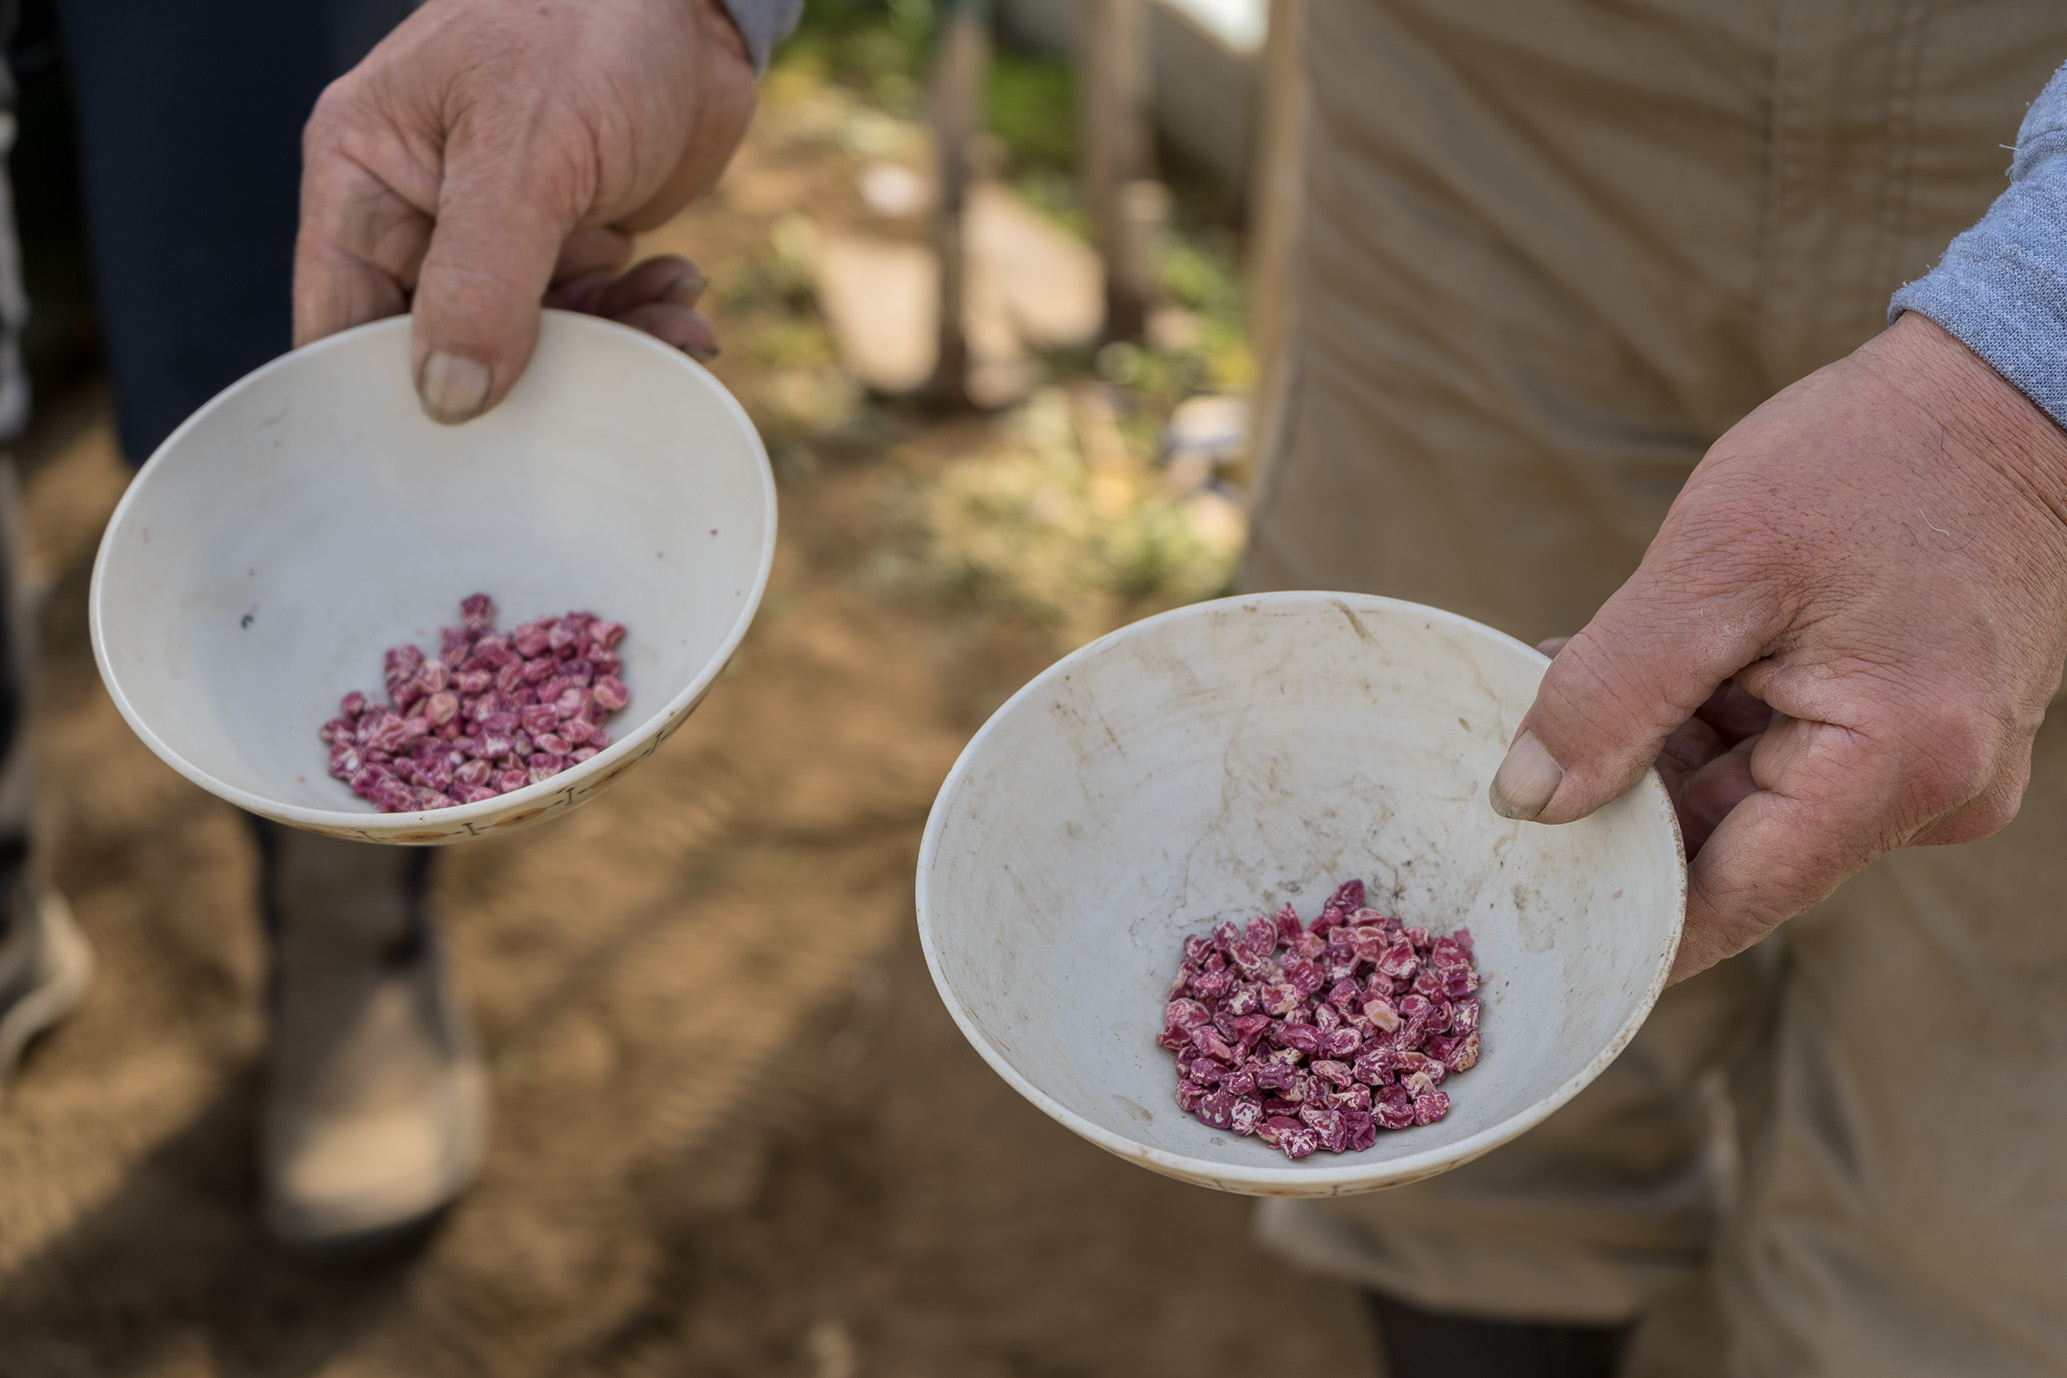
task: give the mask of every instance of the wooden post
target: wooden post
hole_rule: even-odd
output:
[[[1153,246],[1144,242],[1140,194],[1129,195],[1130,187],[1148,177],[1151,163],[1150,118],[1151,79],[1148,44],[1148,0],[1081,0],[1077,63],[1082,197],[1106,271],[1106,339],[1140,340],[1153,290]]]
[[[969,357],[965,326],[967,267],[965,221],[971,172],[971,148],[984,122],[984,101],[990,57],[989,0],[948,0],[942,16],[933,75],[931,119],[936,143],[938,192],[933,236],[939,265],[939,343],[934,375],[921,391],[933,402],[951,406],[966,406]]]

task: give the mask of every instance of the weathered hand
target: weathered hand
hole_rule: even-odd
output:
[[[1688,923],[1674,975],[1682,979],[1752,944],[1879,856],[1902,846],[1970,841],[1997,831],[2015,815],[2029,776],[2032,741],[2067,657],[2067,435],[2000,376],[1929,320],[1912,313],[1850,356],[1785,389],[1720,438],[1696,469],[1634,575],[1557,654],[1492,786],[1493,806],[1507,816],[1557,824],[1585,816],[1629,788],[1654,761],[1674,791],[1691,857]]]
[[[611,316],[697,354],[716,350],[709,323],[693,310],[703,277],[685,258],[659,257],[626,271],[631,232],[658,224],[714,182],[742,137],[752,111],[752,71],[742,39],[716,0],[430,0],[324,94],[307,126],[294,299],[296,343],[409,309],[414,317],[413,373],[426,411],[439,421],[463,422],[497,404],[523,370],[535,346],[543,302]]]

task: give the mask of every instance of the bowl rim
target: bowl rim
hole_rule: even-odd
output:
[[[1405,1184],[1457,1167],[1523,1134],[1570,1101],[1619,1056],[1648,1017],[1667,981],[1683,932],[1688,890],[1683,844],[1675,810],[1655,769],[1649,770],[1633,789],[1642,790],[1652,818],[1670,830],[1675,846],[1676,921],[1629,1016],[1597,1056],[1548,1095],[1503,1120],[1458,1142],[1376,1162],[1359,1162],[1350,1154],[1342,1164],[1313,1168],[1286,1166],[1258,1167],[1170,1152],[1113,1132],[1066,1107],[1023,1076],[984,1035],[946,977],[935,940],[930,889],[940,840],[957,798],[996,729],[1019,706],[1097,655],[1173,623],[1229,607],[1325,605],[1403,611],[1501,641],[1548,665],[1549,657],[1506,633],[1449,611],[1381,595],[1312,590],[1289,590],[1237,595],[1175,608],[1121,627],[1062,657],[1015,692],[970,739],[944,781],[928,818],[918,861],[915,896],[919,934],[928,969],[942,1001],[970,1044],[1008,1084],[1056,1121],[1111,1153],[1172,1177],[1242,1194],[1278,1196],[1332,1196]]]
[[[764,537],[746,598],[716,651],[693,679],[646,720],[652,729],[615,741],[600,753],[545,780],[477,803],[428,810],[388,813],[306,808],[256,795],[220,779],[191,762],[156,733],[130,701],[107,650],[103,614],[107,569],[115,536],[139,494],[173,448],[232,397],[279,372],[303,366],[309,359],[373,335],[412,331],[413,321],[407,314],[355,326],[278,356],[225,387],[183,421],[137,470],[104,527],[93,566],[89,591],[89,635],[102,682],[127,725],[159,758],[197,786],[249,812],[313,830],[397,835],[448,826],[459,831],[451,840],[465,840],[469,823],[478,824],[547,800],[623,764],[656,733],[664,731],[699,700],[732,657],[755,616],[771,574],[776,542],[777,503],[773,472],[761,437],[735,396],[700,363],[646,333],[600,317],[550,308],[542,312],[541,330],[586,330],[648,350],[675,364],[715,396],[750,443],[760,480]]]

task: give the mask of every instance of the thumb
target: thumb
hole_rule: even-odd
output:
[[[457,129],[448,144],[434,227],[423,259],[412,304],[414,377],[424,410],[434,420],[452,425],[472,419],[501,402],[527,365],[537,342],[542,302],[562,246],[579,217],[549,186],[530,150],[520,143],[470,139]]]
[[[1489,803],[1505,818],[1558,824],[1582,818],[1628,790],[1650,767],[1668,740],[1723,683],[1760,655],[1768,638],[1761,619],[1745,615],[1746,590],[1701,590],[1688,582],[1683,571],[1661,575],[1647,562],[1586,626],[1557,652],[1489,789]]]

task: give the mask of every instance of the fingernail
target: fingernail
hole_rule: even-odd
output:
[[[1506,818],[1523,821],[1535,820],[1547,806],[1562,780],[1563,770],[1531,732],[1524,732],[1511,746],[1489,787],[1489,801],[1496,812]]]
[[[442,351],[433,351],[426,360],[419,379],[418,390],[423,409],[433,420],[443,424],[455,424],[471,420],[483,410],[492,383],[492,371],[486,364]]]
[[[699,273],[691,273],[684,276],[671,286],[663,295],[666,300],[685,307],[694,307],[708,287],[708,280]]]

